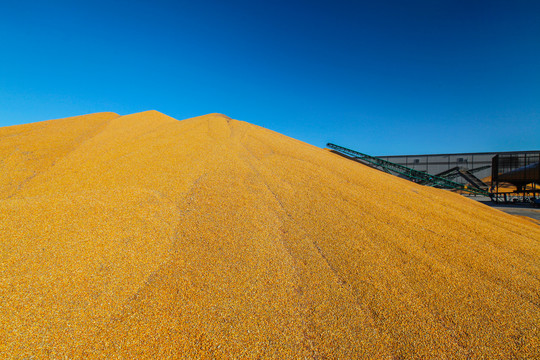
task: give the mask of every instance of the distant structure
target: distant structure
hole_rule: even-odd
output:
[[[485,152],[479,153],[465,153],[410,155],[372,156],[328,142],[327,147],[336,153],[378,169],[420,184],[454,190],[459,190],[473,194],[490,196],[494,201],[514,201],[518,200],[535,202],[540,194],[540,151]]]
[[[398,176],[423,185],[441,188],[464,191],[469,193],[489,196],[486,184],[472,174],[472,170],[470,171],[464,168],[456,167],[437,175],[432,174],[397,163],[385,160],[379,157],[375,157],[331,143],[327,143],[327,147],[332,151],[340,155],[394,175]],[[468,179],[471,186],[453,181],[456,176],[464,176]]]
[[[535,203],[540,204],[537,198],[540,193],[540,152],[508,154],[503,153],[495,155],[492,160],[492,176],[491,176],[493,192],[498,193],[499,185],[503,183],[511,184],[517,188],[513,193],[523,195],[524,201],[526,196],[530,196],[536,200]],[[503,194],[504,201],[507,201],[506,194]]]
[[[491,176],[492,158],[498,153],[489,153],[464,153],[442,154],[406,155],[377,156],[379,158],[412,168],[416,170],[436,175],[443,174],[455,168],[464,168],[468,170],[481,169],[474,174],[478,179],[484,179]],[[460,176],[456,176],[455,181],[464,185],[469,182]]]
[[[504,183],[513,185],[517,188],[512,193],[519,195],[529,195],[536,196],[540,191],[535,185],[540,185],[540,151],[513,151],[511,152],[452,153],[448,154],[402,155],[380,156],[378,158],[405,166],[420,171],[451,179],[456,182],[465,185],[471,185],[489,187],[490,192],[495,194],[499,193],[499,186]],[[478,182],[482,182],[485,186]]]

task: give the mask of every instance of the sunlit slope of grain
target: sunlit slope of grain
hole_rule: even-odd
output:
[[[266,129],[215,114],[179,121],[153,111],[119,117],[112,116],[89,133],[82,121],[73,121],[65,132],[89,134],[74,147],[72,137],[50,135],[65,152],[53,152],[36,175],[28,178],[0,201],[0,300],[0,355],[9,358],[290,358],[433,358],[539,358],[540,227],[524,219],[499,212],[450,192],[415,185]],[[25,152],[44,153],[49,147],[37,124],[27,125],[34,135],[26,140],[13,133],[12,141],[26,144]],[[22,166],[27,160],[22,158],[9,166]],[[8,153],[11,146],[1,144],[2,152]]]
[[[99,113],[75,117],[0,128],[0,199],[12,196],[17,191],[29,180],[53,166],[58,159],[64,156],[103,128],[110,120],[120,115],[113,113]]]

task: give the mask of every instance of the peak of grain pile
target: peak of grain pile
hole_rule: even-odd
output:
[[[527,220],[508,215],[450,192],[413,184],[263,128],[216,114],[179,121],[155,111],[122,116],[109,112],[0,129],[0,358],[97,358],[350,359],[539,358],[540,227]]]

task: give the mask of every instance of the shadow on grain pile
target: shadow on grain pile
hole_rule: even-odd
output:
[[[451,193],[413,184],[263,128],[215,114],[179,121],[154,111],[122,116],[108,112],[0,129],[0,252],[1,262],[0,353],[3,358],[293,358],[390,359],[539,358],[540,226]]]

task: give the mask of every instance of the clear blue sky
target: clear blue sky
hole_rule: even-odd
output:
[[[104,111],[125,114],[154,109],[179,119],[216,112],[263,126],[317,146],[332,142],[374,155],[483,151],[540,150],[540,0],[479,1],[471,0],[380,1],[341,0],[327,1],[256,1],[250,0],[192,1],[60,1],[4,1],[0,6],[0,126],[5,126]]]

